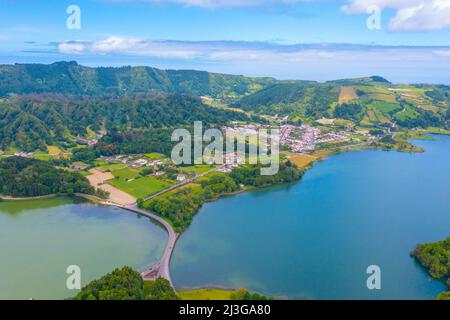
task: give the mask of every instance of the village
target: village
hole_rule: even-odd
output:
[[[326,146],[328,147],[334,144],[350,144],[365,141],[369,142],[376,139],[366,130],[355,130],[349,126],[344,130],[337,130],[332,127],[333,119],[320,119],[316,121],[318,125],[304,124],[298,125],[286,124],[284,120],[280,120],[280,126],[257,124],[245,124],[237,122],[232,122],[231,126],[223,126],[221,130],[223,134],[231,133],[248,137],[257,136],[259,131],[263,128],[269,135],[271,129],[279,129],[279,144],[282,149],[298,153],[311,153]],[[145,167],[153,169],[157,169],[165,166],[170,163],[170,159],[159,157],[156,159],[150,159],[138,154],[136,155],[117,155],[99,158],[99,162],[104,162],[112,164],[122,164],[134,169]],[[224,167],[220,170],[224,172],[230,172],[241,164],[242,161],[233,153],[225,154],[223,160]],[[85,138],[79,137],[74,140],[90,146],[95,146],[104,134],[103,133],[91,138]],[[46,154],[39,154],[35,152],[30,152],[18,151],[11,154],[18,157],[31,158],[39,156],[46,156]],[[73,164],[72,169],[81,171],[88,167],[82,164]],[[204,160],[205,164],[213,165],[215,160],[206,158]],[[152,173],[158,176],[165,175],[164,171],[157,170]],[[5,152],[0,150],[0,156],[7,156]]]
[[[59,153],[69,163],[69,167],[60,167],[66,170],[78,171],[87,177],[93,186],[111,194],[118,203],[127,204],[134,203],[137,199],[149,197],[188,184],[205,175],[215,172],[223,174],[228,174],[249,162],[251,155],[243,158],[237,151],[223,152],[219,162],[217,157],[202,156],[202,164],[193,164],[175,165],[171,158],[158,153],[136,154],[123,154],[99,157],[95,161],[88,163],[77,161],[70,161],[70,153]],[[370,143],[374,138],[366,131],[357,131],[352,128],[338,129],[334,126],[331,120],[321,119],[316,125],[308,124],[289,124],[282,120],[279,126],[254,123],[250,124],[234,122],[221,128],[221,132],[228,137],[229,132],[236,136],[241,136],[245,139],[251,137],[255,138],[259,135],[265,138],[264,147],[270,147],[272,142],[267,140],[276,138],[281,151],[281,158],[311,157],[318,150],[332,149],[334,147],[350,146],[365,143]],[[13,156],[28,158],[38,158],[46,155],[35,152],[16,151],[8,154],[0,152],[0,157]],[[101,138],[101,134],[87,139],[79,138],[76,140],[88,146],[94,146]],[[271,136],[271,129],[278,129],[279,135],[275,137]]]
[[[369,142],[376,139],[370,135],[369,130],[356,130],[350,127],[345,128],[345,130],[338,130],[333,127],[333,121],[330,119],[321,119],[317,121],[322,127],[305,124],[298,125],[288,124],[283,124],[284,121],[281,121],[281,125],[277,127],[267,125],[255,124],[251,124],[243,125],[235,124],[229,127],[222,127],[222,132],[238,132],[247,136],[257,135],[260,129],[264,129],[268,132],[272,129],[279,129],[279,145],[284,149],[297,153],[311,153],[319,149],[326,148],[333,144],[340,145],[359,143],[365,141]]]

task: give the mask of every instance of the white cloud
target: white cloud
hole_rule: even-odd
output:
[[[374,5],[378,6],[382,9],[392,9],[396,10],[396,15],[390,20],[389,27],[389,31],[406,31],[408,32],[441,30],[450,27],[450,0],[349,0],[347,4],[342,7],[343,12],[351,14],[358,13],[366,13],[367,8]]]
[[[67,54],[83,54],[83,53],[85,50],[85,45],[81,42],[76,42],[70,41],[72,42],[68,42],[60,43],[58,47],[60,53]]]
[[[432,52],[434,53],[434,54],[441,57],[445,57],[450,58],[450,50],[436,50]]]
[[[134,38],[129,38],[113,36],[103,40],[97,41],[69,41],[63,42],[58,45],[59,52],[65,54],[97,54],[101,55],[112,54],[118,54],[142,56],[148,56],[166,58],[183,58],[185,59],[194,58],[201,53],[189,49],[187,46],[180,46],[175,43],[160,41],[146,41]]]
[[[145,40],[134,38],[129,38],[116,36],[112,36],[103,40],[95,41],[85,41],[79,40],[66,41],[58,44],[58,49],[60,53],[67,55],[119,55],[142,56],[161,58],[171,58],[187,60],[197,59],[214,62],[221,61],[277,61],[281,60],[286,61],[295,61],[313,58],[322,59],[332,58],[334,53],[323,48],[290,46],[277,45],[268,43],[246,42],[209,41],[201,42],[178,41],[156,40]]]
[[[450,60],[450,47],[379,46],[373,45],[339,44],[308,44],[286,45],[264,42],[200,41],[150,40],[114,36],[102,40],[94,41],[65,41],[57,45],[59,53],[65,56],[90,56],[129,57],[151,58],[160,59],[160,61],[178,61],[186,64],[203,63],[214,65],[234,65],[243,68],[250,66],[276,66],[292,68],[307,65],[311,67],[315,65],[322,67],[326,65],[340,64],[344,65],[369,64],[383,65],[393,63],[402,64],[406,62],[421,64],[433,62]]]
[[[114,36],[102,40],[92,41],[66,41],[56,45],[62,60],[74,59],[80,62],[86,61],[92,65],[150,65],[165,69],[193,69],[254,76],[273,76],[282,79],[330,80],[338,78],[350,78],[378,74],[397,82],[417,82],[450,83],[450,77],[447,71],[450,67],[450,46],[421,47],[417,46],[388,46],[345,44],[301,44],[291,45],[263,42],[221,41],[198,41],[150,40]]]
[[[330,59],[335,57],[336,56],[336,52],[332,51],[316,50],[304,50],[306,51],[302,51],[287,53],[282,54],[282,58],[283,57],[287,60],[295,62],[304,61],[311,59],[319,58],[320,59]]]

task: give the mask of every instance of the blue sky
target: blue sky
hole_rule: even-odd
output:
[[[284,79],[307,79],[319,81],[376,74],[384,76],[395,82],[419,82],[450,83],[450,0],[90,0],[55,1],[21,0],[0,0],[0,63],[29,62],[48,63],[61,60],[74,60],[86,65],[148,65],[164,68],[186,68],[258,76],[272,76]],[[81,30],[70,30],[66,27],[67,7],[73,4],[81,9]],[[366,11],[374,3],[380,11],[381,29],[371,30],[365,24],[370,15]]]

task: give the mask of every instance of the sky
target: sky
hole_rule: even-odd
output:
[[[379,75],[398,83],[437,83],[450,84],[450,0],[70,0],[0,0],[0,63],[50,63],[63,60],[74,60],[86,66],[110,66],[139,65],[152,66],[164,69],[192,69],[252,76],[271,76],[279,79],[328,80],[375,75]]]

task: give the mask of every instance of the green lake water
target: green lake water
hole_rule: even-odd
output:
[[[417,243],[439,241],[450,235],[450,136],[439,136],[437,141],[415,141],[416,144],[426,149],[425,153],[417,154],[377,151],[355,151],[334,156],[314,165],[298,183],[273,189],[237,195],[206,204],[195,218],[191,226],[180,238],[175,249],[171,267],[174,286],[185,288],[212,286],[234,288],[244,287],[273,296],[283,296],[292,299],[430,299],[447,288],[442,282],[432,280],[410,255]],[[378,265],[381,269],[381,290],[368,291],[366,268],[371,265]]]
[[[60,299],[73,296],[78,292],[66,289],[66,270],[69,265],[78,265],[81,269],[82,285],[111,271],[115,268],[127,265],[139,270],[143,270],[158,261],[163,252],[168,237],[164,230],[147,219],[123,210],[92,205],[75,198],[61,197],[52,199],[12,202],[0,202],[0,299]]]

